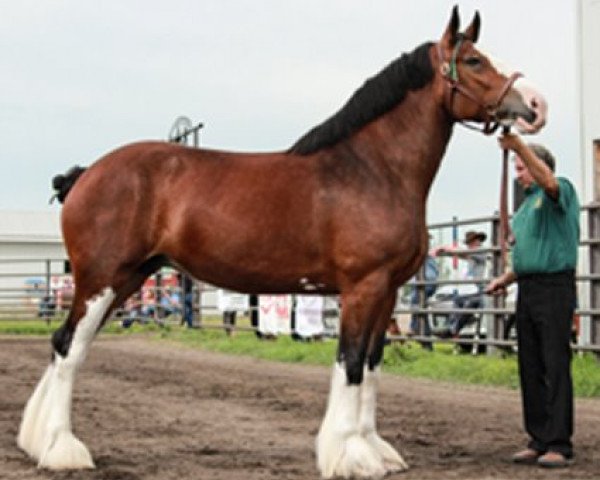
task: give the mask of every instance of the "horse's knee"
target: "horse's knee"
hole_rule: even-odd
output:
[[[85,350],[109,313],[116,296],[112,288],[108,287],[99,293],[84,301],[82,296],[76,296],[69,316],[62,326],[52,335],[52,343],[55,352],[66,359],[72,347],[75,348],[75,356],[78,357],[81,349]]]

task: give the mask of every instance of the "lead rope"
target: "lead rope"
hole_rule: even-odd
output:
[[[501,181],[500,204],[500,231],[499,238],[501,254],[500,259],[500,271],[502,275],[506,271],[508,251],[508,245],[513,245],[515,241],[513,233],[509,223],[508,212],[508,161],[509,153],[507,149],[503,149],[503,159]],[[502,130],[503,134],[507,134],[510,130],[510,127],[506,126]]]

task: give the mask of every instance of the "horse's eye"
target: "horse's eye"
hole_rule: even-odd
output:
[[[465,64],[472,67],[476,67],[482,64],[480,57],[469,57],[464,60],[464,62]]]

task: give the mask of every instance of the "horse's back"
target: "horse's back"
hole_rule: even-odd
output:
[[[318,176],[310,160],[284,158],[286,154],[241,154],[223,151],[190,148],[174,144],[155,142],[141,142],[119,148],[94,163],[77,181],[63,207],[63,232],[69,253],[78,250],[92,263],[103,250],[123,262],[163,255],[193,271],[225,272],[234,269],[251,270],[266,257],[275,263],[288,264],[296,283],[306,269],[294,268],[287,252],[294,251],[299,261],[310,262],[318,270],[320,265],[324,213],[320,211],[318,199]],[[215,277],[198,276],[220,281]]]

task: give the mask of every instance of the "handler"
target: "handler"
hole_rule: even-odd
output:
[[[576,301],[575,273],[579,236],[579,201],[573,186],[568,180],[554,175],[555,160],[546,148],[535,144],[526,145],[516,134],[505,134],[499,140],[500,146],[515,153],[515,171],[517,180],[525,189],[525,199],[513,218],[512,225],[516,241],[512,251],[512,270],[491,281],[485,291],[494,294],[504,293],[506,286],[516,280],[519,286],[516,310],[518,342],[518,358],[525,429],[530,437],[528,447],[512,456],[513,462],[523,464],[537,464],[544,467],[564,467],[570,464],[573,457],[571,437],[573,433],[573,397],[570,364],[571,357],[570,342],[571,327]]]

